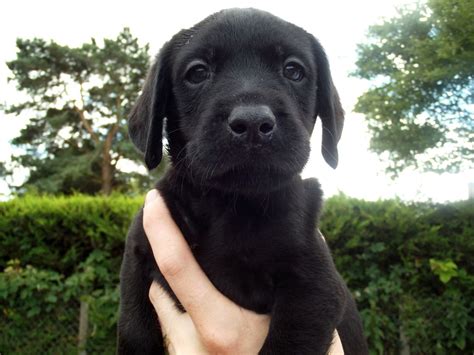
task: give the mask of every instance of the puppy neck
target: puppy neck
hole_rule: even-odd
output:
[[[156,187],[161,191],[165,190],[169,192],[171,198],[179,200],[184,206],[188,206],[194,209],[198,208],[203,205],[208,206],[213,206],[213,209],[223,209],[230,210],[236,214],[245,214],[250,213],[265,216],[278,214],[282,213],[290,208],[301,208],[301,196],[305,196],[305,189],[304,182],[299,175],[295,175],[292,179],[274,189],[248,192],[240,190],[241,191],[224,190],[203,184],[199,184],[187,175],[171,167]],[[322,194],[318,188],[317,195]]]

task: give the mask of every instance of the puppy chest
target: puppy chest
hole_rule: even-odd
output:
[[[206,274],[217,289],[232,300],[245,308],[253,310],[259,313],[269,313],[273,304],[274,294],[274,282],[272,273],[268,265],[263,264],[257,259],[255,253],[246,253],[242,251],[235,253],[223,253],[218,250],[211,251],[209,250],[204,253],[197,253],[196,258]]]

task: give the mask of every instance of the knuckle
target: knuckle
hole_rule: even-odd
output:
[[[185,266],[181,258],[178,253],[166,253],[158,256],[158,266],[161,272],[165,278],[171,277],[175,277],[182,273],[185,268]]]
[[[203,335],[203,340],[205,347],[213,353],[217,353],[226,354],[234,353],[238,345],[239,338],[237,332],[219,329],[208,329]]]

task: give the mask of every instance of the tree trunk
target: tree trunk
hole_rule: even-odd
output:
[[[113,166],[111,164],[111,158],[109,149],[106,148],[107,144],[104,144],[104,149],[102,163],[102,169],[101,173],[102,181],[102,185],[101,190],[102,194],[106,195],[110,195],[112,191]]]
[[[102,163],[102,175],[101,173],[102,181],[102,186],[101,190],[102,194],[106,195],[110,195],[112,191],[112,186],[114,167],[112,164],[110,151],[112,146],[113,139],[115,135],[118,130],[118,124],[114,124],[110,129],[108,133],[104,142],[103,150]]]

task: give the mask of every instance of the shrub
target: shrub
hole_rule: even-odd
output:
[[[474,201],[441,205],[421,203],[407,204],[397,200],[368,202],[337,195],[326,202],[321,228],[332,250],[338,269],[348,283],[358,303],[372,354],[399,353],[402,338],[406,339],[413,354],[472,354],[474,346]],[[79,301],[86,301],[89,305],[90,332],[86,350],[90,353],[110,353],[114,350],[118,303],[118,275],[126,232],[133,216],[143,202],[143,198],[130,198],[117,195],[110,197],[28,197],[0,203],[0,266],[3,271],[0,275],[0,353],[41,353],[74,352],[77,347],[77,333]]]
[[[407,338],[412,353],[462,353],[471,354],[474,349],[474,302],[474,201],[470,201],[445,205],[435,205],[423,203],[405,204],[397,200],[373,202],[362,201],[341,196],[337,196],[327,201],[321,227],[332,250],[337,267],[353,291],[363,318],[366,333],[372,353],[398,353],[400,348],[400,331]]]
[[[130,198],[118,195],[110,197],[94,197],[78,195],[71,197],[37,197],[29,196],[0,204],[0,267],[3,271],[0,275],[0,353],[17,353],[21,354],[42,353],[77,353],[80,300],[89,304],[89,331],[86,350],[91,353],[114,353],[119,294],[118,289],[119,271],[127,229],[133,216],[144,201],[140,198]]]
[[[143,198],[132,198],[116,195],[109,197],[96,197],[80,195],[69,197],[28,196],[23,198],[0,203],[0,269],[5,268],[8,260],[19,259],[23,265],[30,264],[40,268],[54,270],[67,275],[73,273],[79,263],[85,260],[92,251],[99,250],[107,252],[116,262],[113,268],[118,269],[123,250],[125,238],[131,219],[143,202]]]

